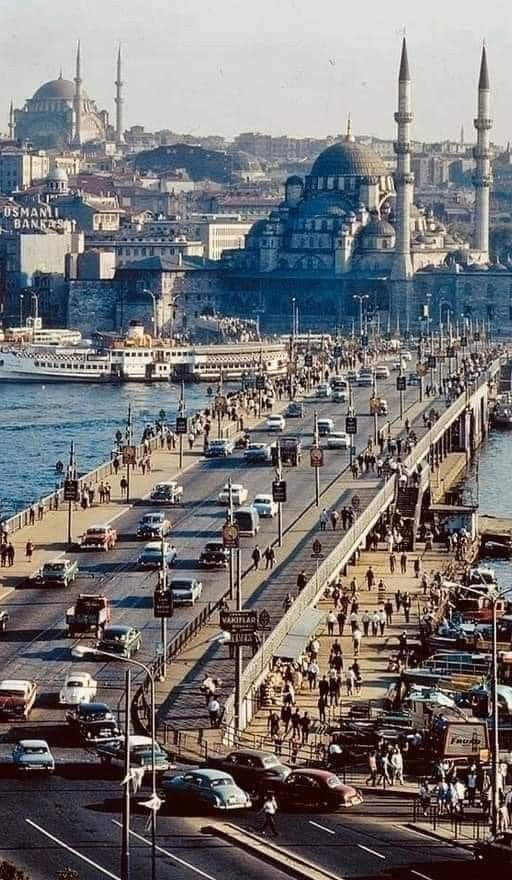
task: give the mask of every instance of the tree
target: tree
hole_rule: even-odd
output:
[[[0,861],[0,880],[30,880],[29,875],[24,870],[17,867],[11,863],[4,860]]]

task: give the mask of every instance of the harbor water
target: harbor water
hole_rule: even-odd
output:
[[[109,458],[115,443],[115,434],[119,430],[125,431],[129,403],[132,411],[133,437],[138,443],[145,425],[158,419],[160,411],[165,411],[165,420],[173,421],[179,401],[180,386],[166,383],[113,385],[0,383],[0,518],[8,517],[54,489],[56,484],[55,464],[60,460],[65,464],[69,459],[70,442],[74,440],[79,473],[85,473]],[[207,387],[203,385],[185,385],[186,413],[190,414],[207,403]]]

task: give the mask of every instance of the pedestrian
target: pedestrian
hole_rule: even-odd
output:
[[[400,558],[400,564],[401,574],[406,574],[407,572],[407,554],[404,552],[402,552]]]
[[[360,647],[362,638],[362,632],[358,627],[352,632],[353,650],[354,656],[357,657],[359,656]]]
[[[319,517],[320,529],[321,531],[325,531],[326,529],[329,516],[328,512],[325,507],[321,512]]]
[[[0,549],[0,557],[1,567],[6,567],[7,560],[8,556],[8,548],[7,544],[1,544]]]
[[[288,611],[292,605],[294,600],[293,595],[289,592],[288,591],[283,601],[283,606],[282,606],[285,611]]]
[[[388,598],[385,603],[384,608],[386,616],[386,623],[388,626],[392,626],[393,606],[392,600]]]
[[[256,545],[253,550],[251,556],[253,564],[254,570],[258,570],[261,557],[261,551],[258,545]]]
[[[25,553],[26,557],[29,563],[32,561],[33,552],[34,550],[34,546],[30,539],[26,542]]]
[[[120,485],[121,493],[122,497],[127,497],[128,487],[128,483],[127,478],[123,476],[120,481]]]
[[[219,727],[220,723],[221,709],[220,704],[214,695],[210,699],[208,705],[208,711],[210,722],[211,727],[215,728]]]
[[[9,567],[13,567],[15,558],[15,549],[12,543],[13,542],[9,542],[7,546],[7,553],[8,565]]]
[[[275,552],[274,548],[270,545],[268,545],[264,552],[266,563],[265,569],[272,569],[274,565],[275,561]]]
[[[375,581],[375,575],[373,571],[371,564],[367,570],[365,576],[366,581],[368,590],[371,591],[374,585]]]
[[[319,668],[318,664],[315,659],[309,663],[307,672],[309,685],[309,690],[314,690],[317,686],[317,680],[319,672]]]
[[[311,659],[316,660],[318,657],[320,650],[320,643],[317,638],[313,638],[309,645],[309,650],[311,657]]]
[[[275,837],[279,836],[275,824],[274,817],[277,811],[277,803],[273,793],[269,792],[265,795],[262,808],[264,818],[264,822],[260,829],[259,828],[261,834],[265,835],[267,830]]]
[[[395,570],[396,560],[396,556],[394,552],[391,552],[389,556],[389,561],[390,573],[393,574]]]
[[[413,565],[415,578],[419,578],[421,569],[421,562],[419,557],[416,557]]]
[[[403,757],[398,745],[395,745],[391,754],[390,760],[393,782],[397,782],[401,785],[404,785],[403,772]]]
[[[347,671],[346,678],[347,696],[353,696],[354,694],[355,676],[353,668],[349,667]]]
[[[307,583],[307,576],[303,568],[299,573],[297,577],[297,590],[299,594],[305,587]]]
[[[292,726],[293,736],[294,738],[299,736],[299,732],[301,729],[301,724],[302,718],[298,707],[296,707],[292,713],[290,720]]]
[[[280,727],[280,718],[275,710],[271,710],[268,717],[267,723],[267,727],[269,731],[271,738],[274,738],[279,733]]]
[[[346,621],[346,612],[342,609],[338,612],[337,616],[338,628],[339,636],[343,636],[343,632]]]
[[[35,510],[33,506],[31,506],[29,510],[29,526],[33,526],[35,522]]]
[[[377,754],[375,750],[371,750],[368,755],[368,762],[369,774],[365,781],[366,786],[371,782],[372,787],[376,787],[378,766],[377,765]]]
[[[328,612],[326,620],[328,636],[334,636],[334,629],[336,622],[336,616],[332,610]]]
[[[339,518],[339,513],[335,510],[331,510],[330,515],[331,523],[333,531],[335,531],[336,530]]]
[[[386,616],[384,608],[380,608],[378,612],[379,622],[380,633],[381,637],[384,636],[385,629],[386,623]]]
[[[365,637],[368,637],[369,633],[370,620],[371,620],[369,613],[366,611],[364,611],[361,619],[363,627],[363,632]]]
[[[412,602],[410,594],[406,594],[402,602],[402,606],[406,623],[408,624],[410,621],[410,614]]]
[[[320,722],[326,723],[326,712],[328,703],[326,698],[321,695],[320,694],[317,704]]]
[[[372,614],[371,623],[372,637],[377,637],[378,633],[380,620],[379,616],[379,612],[377,610]]]

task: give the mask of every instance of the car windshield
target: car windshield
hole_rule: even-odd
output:
[[[43,566],[45,571],[56,572],[64,571],[66,567],[66,563],[59,562],[61,563],[47,563]]]
[[[192,589],[192,582],[185,580],[173,580],[170,587],[174,590],[188,590]]]
[[[270,768],[278,765],[280,763],[279,762],[276,757],[270,755],[264,757],[262,762],[264,767],[266,768]]]
[[[229,786],[233,784],[231,779],[226,777],[222,778],[212,779],[210,782],[210,786],[212,787]]]
[[[271,502],[270,496],[261,495],[257,495],[259,496],[256,496],[255,501],[257,503],[270,503],[270,500]]]
[[[106,531],[106,529],[102,528],[91,528],[87,530],[87,535],[92,536],[98,535],[103,536],[105,535]]]
[[[338,787],[342,785],[341,780],[336,776],[332,776],[328,778],[327,783],[328,787],[333,788]]]
[[[25,693],[24,689],[9,688],[1,687],[0,690],[0,696],[17,697],[24,697]]]
[[[48,750],[42,746],[26,746],[22,748],[23,754],[30,755],[42,755],[47,754]]]
[[[78,688],[83,687],[85,686],[85,682],[81,680],[73,680],[73,679],[67,681],[65,686],[69,688]]]

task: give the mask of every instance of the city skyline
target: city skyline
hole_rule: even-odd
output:
[[[371,134],[384,138],[392,138],[397,66],[403,27],[407,29],[416,120],[411,134],[415,140],[457,139],[463,124],[468,142],[473,139],[474,97],[482,38],[487,40],[497,142],[507,142],[509,92],[507,51],[512,39],[512,26],[505,21],[490,27],[488,20],[499,21],[499,9],[506,10],[502,0],[491,0],[485,12],[468,9],[455,2],[447,10],[438,0],[412,14],[401,0],[395,4],[392,19],[383,8],[373,9],[370,24],[363,10],[352,9],[350,23],[343,20],[343,12],[330,0],[320,0],[313,10],[305,4],[287,0],[275,11],[269,0],[260,0],[239,19],[237,0],[222,0],[213,8],[205,8],[196,0],[176,4],[172,10],[161,0],[151,0],[151,16],[143,17],[136,3],[111,0],[107,8],[78,2],[72,6],[60,0],[54,0],[51,27],[40,0],[26,0],[22,10],[9,0],[0,3],[3,25],[0,39],[3,73],[0,86],[1,128],[6,129],[10,99],[19,107],[44,81],[57,77],[61,68],[65,77],[72,78],[76,40],[82,41],[84,83],[88,93],[113,114],[116,47],[121,41],[125,59],[125,125],[142,124],[148,129],[168,128],[183,133],[231,136],[246,129],[280,135],[319,137],[343,130],[347,114],[351,112],[355,134]],[[464,26],[458,23],[464,13]]]

